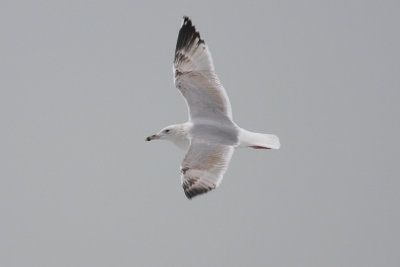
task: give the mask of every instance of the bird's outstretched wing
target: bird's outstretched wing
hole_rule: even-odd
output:
[[[230,123],[232,118],[232,114],[230,102],[225,90],[215,73],[211,55],[205,42],[200,38],[200,34],[196,30],[191,21],[188,17],[184,17],[183,23],[179,32],[175,53],[174,66],[174,79],[175,85],[180,91],[186,100],[189,111],[189,118],[193,123],[200,122],[205,120],[220,123]]]
[[[192,139],[190,147],[182,163],[181,170],[182,174],[181,178],[182,180],[182,184],[185,194],[189,199],[197,195],[205,193],[217,187],[221,182],[230,162],[234,149],[232,146],[227,146],[208,142],[197,139]]]

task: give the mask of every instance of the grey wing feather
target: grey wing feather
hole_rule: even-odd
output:
[[[188,107],[190,120],[197,122],[204,120],[222,121],[231,121],[232,117],[231,105],[225,90],[215,73],[210,51],[204,41],[200,38],[200,34],[196,30],[189,18],[185,17],[181,28],[179,32],[175,53],[174,66],[174,81],[176,86],[180,91],[186,100]]]
[[[185,194],[189,199],[197,195],[205,193],[219,186],[227,169],[233,153],[234,148],[232,146],[228,146],[206,142],[198,139],[192,139],[191,145],[182,163],[181,170],[182,174],[181,178],[182,180],[182,184]]]

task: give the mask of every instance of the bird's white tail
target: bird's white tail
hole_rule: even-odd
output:
[[[279,149],[280,147],[280,142],[278,136],[271,134],[254,133],[243,129],[240,129],[239,138],[239,147],[249,147],[257,149]]]

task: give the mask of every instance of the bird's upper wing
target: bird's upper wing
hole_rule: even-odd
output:
[[[185,194],[189,199],[197,195],[205,193],[217,187],[221,182],[230,162],[234,150],[233,146],[229,146],[211,143],[198,139],[192,139],[190,147],[182,163],[181,170],[182,174],[181,178],[182,180],[182,184]]]
[[[232,118],[232,114],[230,102],[225,90],[215,73],[211,55],[205,42],[200,38],[200,34],[196,30],[189,18],[184,17],[183,23],[179,32],[175,53],[174,66],[174,79],[175,85],[180,91],[186,100],[189,111],[189,119],[195,123],[200,121],[209,120],[216,122],[230,122]]]

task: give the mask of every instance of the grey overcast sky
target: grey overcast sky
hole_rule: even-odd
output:
[[[399,163],[400,15],[400,1],[242,1],[238,3],[210,1],[164,1],[160,2],[110,1],[0,1],[0,266],[340,266],[400,266],[400,180]],[[211,50],[217,72],[231,99],[234,120],[243,127],[254,131],[278,134],[283,147],[278,151],[244,149],[236,151],[221,186],[217,190],[188,201],[181,188],[179,169],[184,153],[168,142],[144,142],[144,138],[169,124],[187,121],[185,102],[172,82],[172,63],[175,44],[183,15],[189,15]]]

